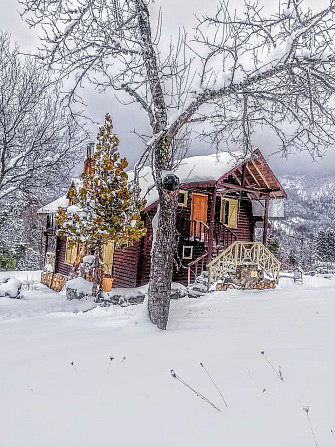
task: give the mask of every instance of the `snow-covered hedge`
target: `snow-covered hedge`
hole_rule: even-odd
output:
[[[21,281],[11,276],[4,272],[0,274],[0,297],[8,296],[11,298],[19,298],[20,292],[21,287],[22,285]]]

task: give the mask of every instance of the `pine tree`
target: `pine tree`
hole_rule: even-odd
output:
[[[317,250],[317,256],[320,261],[327,261],[328,254],[327,239],[326,230],[322,229],[318,232],[316,244]]]
[[[279,240],[277,239],[278,238],[270,237],[267,243],[267,247],[271,253],[272,253],[276,256],[278,255],[279,247]]]
[[[335,252],[335,236],[334,231],[330,228],[328,228],[326,232],[327,248],[327,262],[334,262]]]
[[[79,191],[78,203],[71,206],[67,209],[61,208],[56,217],[56,222],[59,227],[58,236],[66,237],[68,242],[74,244],[85,244],[87,254],[94,254],[95,258],[93,281],[93,294],[96,298],[100,292],[103,274],[102,252],[104,243],[114,242],[116,247],[121,248],[132,245],[134,241],[138,241],[146,232],[143,221],[141,220],[140,211],[144,209],[145,202],[139,198],[139,191],[135,186],[131,187],[128,183],[128,177],[125,171],[128,164],[126,158],[120,158],[118,150],[119,139],[112,132],[113,127],[111,117],[107,114],[105,118],[105,125],[99,129],[98,140],[95,153],[92,158],[92,162],[82,175],[83,184]]]

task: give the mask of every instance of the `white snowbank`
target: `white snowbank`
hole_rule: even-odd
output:
[[[77,277],[66,282],[66,288],[77,290],[78,294],[83,293],[81,294],[90,295],[92,294],[92,285],[93,283],[88,281],[81,277]]]
[[[8,296],[12,298],[15,298],[19,296],[20,289],[22,284],[19,280],[11,276],[6,272],[0,272],[0,297]]]
[[[95,260],[95,256],[93,255],[87,255],[83,257],[83,261],[84,263],[93,264]]]
[[[26,300],[1,299],[1,317],[11,309],[16,312],[16,319],[0,323],[0,361],[0,420],[1,446],[30,447],[103,447],[111,445],[149,447],[169,447],[283,447],[315,446],[307,416],[302,407],[309,407],[309,416],[319,447],[333,445],[335,384],[335,327],[333,322],[335,310],[335,278],[304,277],[304,285],[295,285],[290,277],[281,279],[279,288],[272,290],[215,292],[199,299],[183,299],[172,302],[168,330],[163,332],[148,323],[144,306],[96,308],[90,312],[66,313],[63,297],[46,289],[26,293]],[[28,313],[36,300],[48,310],[58,299],[60,311],[46,316]],[[171,376],[171,369],[192,387],[215,404],[221,411],[216,410]],[[228,409],[200,363],[204,365],[228,404]],[[280,364],[284,382],[276,375]],[[274,367],[275,372],[262,355],[262,351]],[[68,302],[69,310],[76,303]]]

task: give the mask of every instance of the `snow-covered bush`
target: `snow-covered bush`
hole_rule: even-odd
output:
[[[88,281],[81,277],[77,277],[66,282],[66,295],[67,299],[71,300],[72,299],[81,299],[88,296],[92,296],[92,289],[93,283],[89,281]]]
[[[11,298],[19,298],[20,296],[20,290],[22,285],[21,281],[17,280],[17,279],[5,273],[0,273],[0,297],[8,296]]]

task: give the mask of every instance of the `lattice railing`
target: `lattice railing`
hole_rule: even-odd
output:
[[[266,274],[278,283],[279,275],[280,263],[274,255],[260,242],[248,242],[236,241],[224,250],[214,259],[207,265],[208,271],[208,287],[210,287],[211,280],[216,281],[230,271],[234,269],[239,265],[256,265],[265,271]]]

